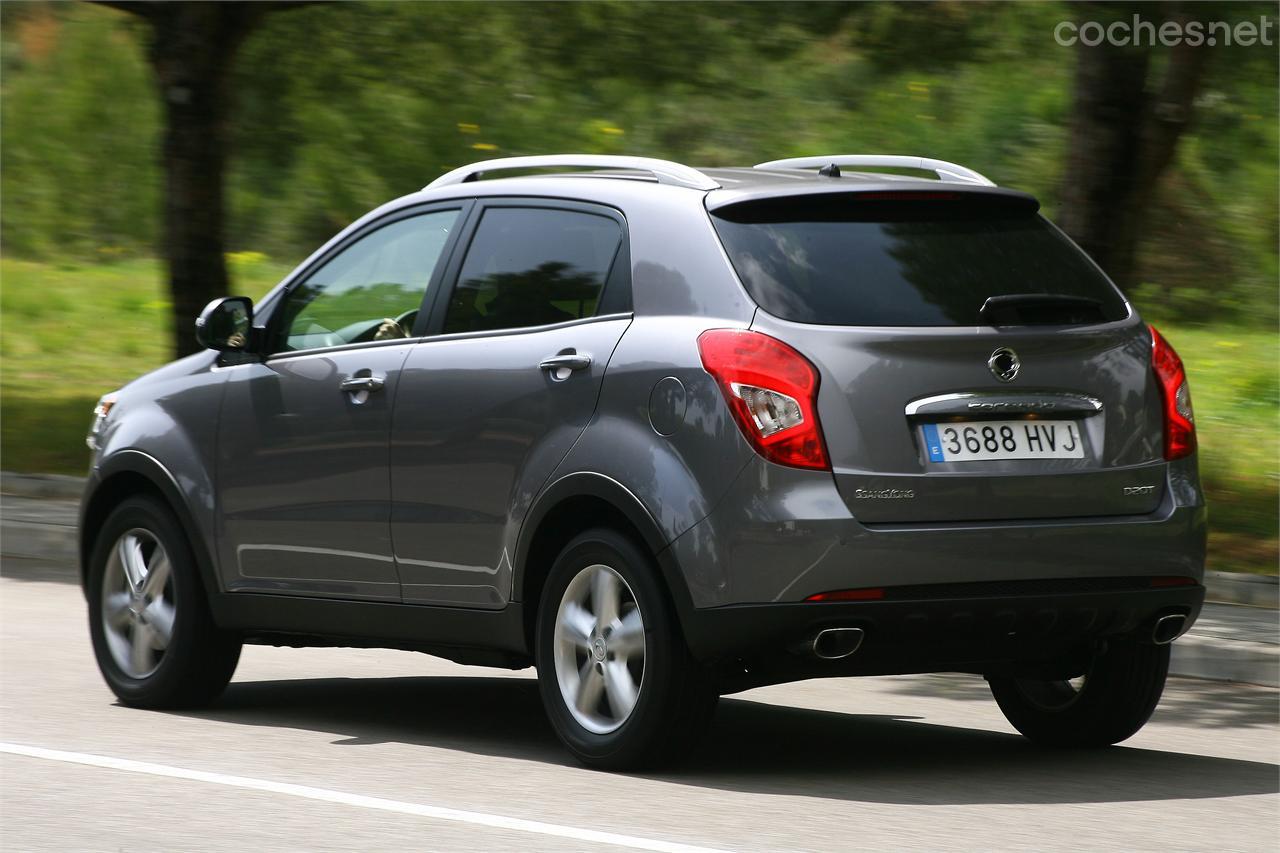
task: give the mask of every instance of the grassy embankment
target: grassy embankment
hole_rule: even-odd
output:
[[[103,265],[53,265],[5,259],[0,266],[0,467],[16,471],[82,473],[88,460],[83,438],[97,397],[167,360],[169,351],[168,312],[159,264],[149,260],[122,261]],[[1222,570],[1276,573],[1278,549],[1280,414],[1280,343],[1274,333],[1233,327],[1162,326],[1162,331],[1183,357],[1191,376],[1201,447],[1201,467],[1209,491],[1211,522],[1210,567]],[[233,287],[237,292],[259,297],[288,270],[249,253],[232,258]]]

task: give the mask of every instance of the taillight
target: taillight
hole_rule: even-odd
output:
[[[816,411],[819,375],[811,363],[787,344],[762,333],[744,330],[714,329],[701,334],[697,342],[703,366],[717,381],[733,415],[744,435],[758,453],[770,461],[794,467],[831,470]]]
[[[1159,383],[1162,395],[1164,427],[1164,458],[1172,460],[1188,456],[1196,450],[1197,442],[1190,391],[1183,363],[1176,352],[1153,326],[1148,326],[1152,337],[1152,366]]]

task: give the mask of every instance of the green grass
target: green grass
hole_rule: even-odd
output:
[[[96,265],[55,265],[0,259],[0,468],[17,471],[83,473],[88,461],[83,439],[96,398],[168,360],[170,341],[168,308],[160,264],[148,259]],[[1229,327],[1195,327],[1161,324],[1161,331],[1182,355],[1191,377],[1200,444],[1201,469],[1209,495],[1211,524],[1210,565],[1211,569],[1276,573],[1280,508],[1280,437],[1280,344],[1275,333]],[[257,298],[287,273],[287,268],[250,253],[232,256],[233,291]]]
[[[83,441],[97,397],[170,360],[171,343],[170,308],[161,265],[153,260],[129,260],[97,265],[56,265],[6,259],[0,260],[0,464],[5,470],[81,474],[87,469],[88,453]],[[288,268],[246,253],[232,256],[231,271],[234,291],[258,298],[288,272]]]
[[[1159,324],[1160,331],[1181,355],[1190,378],[1196,419],[1201,473],[1210,500],[1210,569],[1276,573],[1280,542],[1277,538],[1280,525],[1280,405],[1280,340],[1275,333],[1231,327],[1194,327]]]

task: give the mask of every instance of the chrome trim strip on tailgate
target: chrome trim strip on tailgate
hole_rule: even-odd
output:
[[[1000,414],[1037,414],[1041,413],[1094,415],[1104,408],[1100,400],[1086,395],[1058,392],[964,392],[931,396],[912,401],[904,408],[907,417]]]

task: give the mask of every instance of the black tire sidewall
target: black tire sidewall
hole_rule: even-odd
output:
[[[1083,688],[1075,699],[1061,708],[1046,708],[1030,697],[1016,678],[988,678],[995,699],[1008,720],[1017,730],[1035,742],[1050,746],[1099,747],[1115,744],[1132,736],[1145,725],[1160,700],[1168,671],[1170,648],[1126,639],[1113,639],[1106,651],[1091,662]]]
[[[215,639],[201,578],[185,534],[171,511],[153,498],[137,496],[125,500],[111,513],[98,534],[92,553],[87,579],[90,633],[97,663],[110,689],[126,704],[148,707],[161,707],[180,703],[189,691],[191,680],[210,676],[217,677],[215,673],[193,672],[193,668],[206,666],[209,649],[206,644]],[[131,678],[117,665],[106,643],[102,607],[102,596],[105,570],[111,551],[124,532],[139,527],[154,535],[169,557],[175,604],[175,615],[172,637],[156,671],[143,679]]]
[[[545,710],[558,736],[577,757],[592,765],[624,767],[641,763],[643,755],[661,741],[679,710],[680,690],[687,673],[681,668],[688,666],[687,652],[675,615],[652,559],[630,539],[609,529],[594,529],[578,536],[566,546],[554,563],[543,590],[536,629],[535,644],[539,684]],[[598,563],[614,568],[630,586],[644,620],[646,650],[643,676],[637,704],[624,724],[613,732],[598,735],[581,726],[565,706],[556,677],[553,653],[555,619],[564,593],[572,579],[585,567]]]

